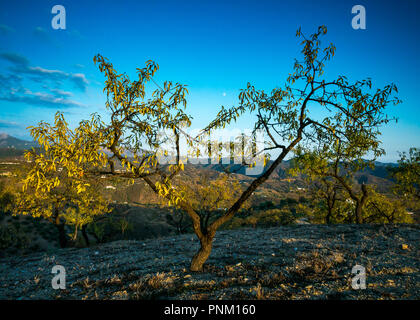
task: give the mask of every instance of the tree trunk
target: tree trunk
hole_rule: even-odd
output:
[[[56,224],[57,229],[59,233],[59,243],[61,248],[66,248],[67,246],[68,241],[67,236],[65,230],[65,225],[61,223],[60,224]]]
[[[194,230],[200,240],[201,246],[199,251],[194,256],[192,260],[190,270],[193,271],[203,271],[203,266],[211,252],[212,246],[212,242],[218,228],[225,223],[233,218],[236,212],[238,212],[242,205],[262,183],[266,181],[277,166],[282,162],[285,157],[301,139],[301,131],[298,137],[290,143],[288,147],[283,149],[282,153],[277,158],[265,172],[252,182],[235,203],[220,217],[211,223],[211,225],[207,227],[206,233],[202,232],[199,216],[197,213],[188,211],[194,211],[190,208],[186,207],[187,211],[193,220]],[[154,186],[149,182],[153,189]]]
[[[329,224],[331,223],[331,219],[333,208],[334,207],[333,200],[329,197],[328,196],[327,203],[327,214],[325,220],[326,218],[326,223]]]
[[[325,220],[326,218],[326,224],[330,224],[331,222],[332,209],[329,207],[328,206],[328,210]]]
[[[194,256],[191,262],[190,270],[192,271],[199,272],[203,271],[203,268],[204,264],[210,255],[212,248],[212,243],[214,236],[206,235],[205,234],[201,240],[200,238],[200,242],[201,246],[199,250]]]
[[[357,224],[361,224],[363,223],[362,210],[369,196],[369,193],[367,188],[365,184],[362,184],[361,186],[362,194],[361,198],[356,201],[356,222]]]
[[[363,223],[362,218],[362,205],[361,201],[356,201],[356,211],[355,209],[356,222],[357,224],[361,224]]]
[[[89,239],[87,233],[86,229],[86,225],[84,225],[81,230],[82,232],[83,237],[85,241],[87,247],[91,246],[90,245]]]

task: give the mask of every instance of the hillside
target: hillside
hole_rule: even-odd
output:
[[[30,141],[22,140],[11,136],[5,133],[0,133],[0,148],[8,148],[22,150],[37,146],[36,142]]]
[[[23,156],[25,150],[38,146],[36,142],[23,140],[11,136],[5,133],[0,133],[0,158],[8,158],[19,157]]]
[[[210,176],[214,178],[220,173],[227,169],[231,172],[237,174],[238,179],[244,182],[250,182],[255,176],[244,175],[246,168],[241,165],[232,163],[230,166],[208,163],[210,164],[188,164],[185,166],[186,170],[186,175],[190,178],[194,178],[200,173],[204,172],[211,173]],[[378,184],[380,192],[386,192],[392,183],[389,176],[388,168],[397,166],[397,164],[389,163],[383,163],[376,161],[374,169],[367,168],[360,172],[356,173],[355,177],[357,182],[363,182],[371,184]],[[22,156],[24,150],[39,146],[35,142],[18,139],[5,133],[0,133],[0,158],[10,158]],[[285,160],[276,168],[270,178],[271,182],[276,182],[274,187],[285,187],[283,182],[290,179],[287,172],[291,165],[291,160]],[[305,183],[300,178],[293,179],[294,187],[303,187]],[[267,170],[272,161],[269,161],[263,171]],[[121,168],[117,162],[117,168]],[[202,158],[200,163],[204,163]]]
[[[371,169],[369,167],[355,174],[355,182],[359,184],[364,183],[377,185],[378,189],[377,190],[384,193],[389,192],[390,188],[392,185],[392,180],[389,174],[389,169],[398,166],[396,163],[384,163],[377,161],[375,163],[375,168]],[[284,160],[274,171],[267,182],[272,186],[265,186],[265,188],[273,190],[285,190],[289,186],[293,186],[294,189],[307,187],[305,181],[303,181],[302,177],[290,177],[287,172],[292,164],[292,160]],[[248,181],[256,177],[250,176],[246,176],[245,173],[246,168],[238,164],[225,165],[224,167],[218,164],[201,164],[199,165],[189,165],[190,167],[194,167],[200,169],[205,169],[220,172],[222,172],[228,168],[232,172],[238,174],[240,180],[244,181]],[[269,161],[262,172],[264,172],[268,169],[272,161]]]
[[[203,273],[190,273],[188,269],[189,261],[198,247],[198,240],[192,235],[172,236],[141,241],[119,241],[84,249],[62,249],[40,254],[32,254],[25,257],[12,257],[0,260],[0,299],[416,299],[420,299],[419,249],[420,229],[418,225],[337,225],[333,226],[319,225],[300,225],[265,229],[248,229],[218,232],[215,240],[213,251]],[[67,290],[52,290],[51,285],[51,268],[57,264],[64,265],[67,275]],[[355,290],[351,288],[352,268],[356,263],[367,268],[366,290]]]

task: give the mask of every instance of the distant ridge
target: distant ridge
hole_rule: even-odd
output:
[[[38,146],[36,142],[23,140],[13,137],[5,133],[0,133],[0,148],[8,148],[20,150],[30,149],[32,147],[36,147]]]

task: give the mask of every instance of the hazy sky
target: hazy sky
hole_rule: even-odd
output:
[[[110,59],[117,71],[126,72],[134,78],[136,68],[144,66],[144,62],[151,59],[161,66],[156,78],[157,82],[168,80],[187,84],[189,88],[188,109],[194,118],[193,128],[203,127],[215,116],[221,105],[229,107],[236,103],[239,90],[249,82],[258,88],[268,90],[283,85],[301,48],[295,33],[300,25],[306,34],[314,32],[318,26],[324,24],[329,28],[325,42],[332,42],[338,47],[333,61],[326,67],[326,79],[342,74],[353,80],[371,77],[375,86],[382,87],[391,82],[397,84],[403,104],[389,109],[389,113],[398,117],[399,122],[384,129],[382,140],[387,153],[382,161],[395,161],[398,156],[397,151],[404,151],[413,146],[419,147],[420,127],[420,110],[416,99],[420,89],[418,78],[419,69],[418,50],[420,1],[263,1],[162,1],[62,1],[8,1],[0,0],[0,130],[20,138],[30,139],[26,127],[42,120],[51,122],[57,109],[65,112],[66,118],[74,125],[94,112],[105,114],[102,75],[93,64],[93,56],[98,53]],[[352,16],[351,9],[356,3],[366,7],[366,30],[354,30],[351,25]],[[62,4],[66,10],[66,30],[54,30],[51,25],[53,5]],[[248,124],[246,120],[239,123],[244,129]]]

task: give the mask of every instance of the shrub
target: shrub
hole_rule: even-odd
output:
[[[0,226],[0,249],[4,254],[7,250],[9,253],[27,248],[29,243],[29,239],[21,229],[17,225],[17,227],[13,224],[8,225],[4,225]]]

